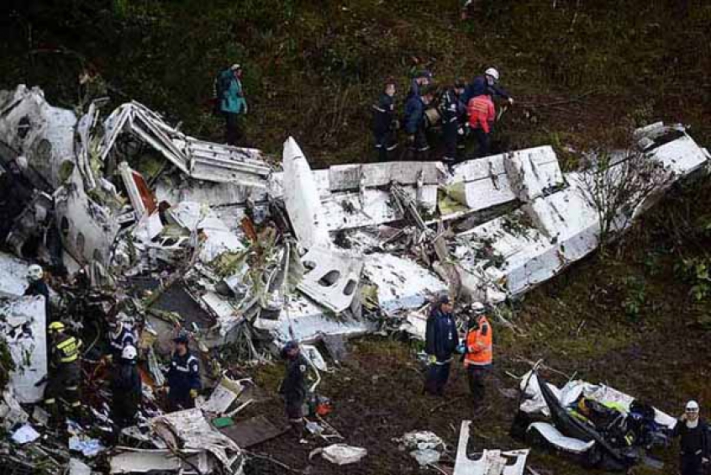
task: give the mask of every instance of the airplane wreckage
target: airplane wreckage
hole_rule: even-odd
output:
[[[256,149],[232,147],[192,138],[137,101],[123,104],[102,120],[94,103],[83,116],[47,103],[41,89],[22,86],[0,93],[0,239],[14,255],[0,253],[0,330],[6,337],[16,365],[1,409],[21,421],[19,404],[39,402],[46,370],[45,328],[50,318],[41,297],[23,297],[29,261],[39,262],[62,282],[81,280],[84,290],[52,293],[53,307],[70,308],[58,316],[78,331],[100,326],[94,320],[113,311],[140,329],[140,350],[157,385],[162,381],[157,357],[167,354],[177,325],[189,330],[199,346],[206,371],[218,382],[221,368],[210,352],[229,343],[242,350],[241,358],[252,361],[274,344],[293,339],[306,343],[368,333],[384,328],[398,328],[422,339],[426,318],[423,309],[433,296],[447,291],[461,301],[484,301],[492,306],[517,297],[561,272],[598,248],[604,226],[620,234],[676,180],[707,172],[710,155],[680,127],[657,123],[633,132],[637,157],[664,173],[663,181],[643,197],[630,193],[628,206],[619,207],[607,225],[596,197],[606,196],[590,189],[591,177],[606,173],[609,182],[624,180],[630,154],[616,154],[611,167],[563,173],[553,148],[544,146],[464,161],[450,168],[439,162],[393,162],[337,165],[314,171],[293,137],[285,140],[281,164]],[[167,462],[163,455],[178,438],[192,467],[217,464],[237,474],[242,462],[239,447],[206,424],[199,414],[188,411],[181,418],[157,413],[150,424],[164,441],[151,451],[125,452],[112,458],[112,473],[125,473],[154,463],[160,470],[181,470],[183,458]],[[556,427],[536,426],[543,437],[561,441]],[[555,405],[542,382],[538,397]],[[587,433],[584,444],[596,439]]]

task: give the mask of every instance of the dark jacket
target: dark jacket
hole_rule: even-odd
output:
[[[49,323],[53,321],[50,310],[50,300],[49,289],[47,285],[42,279],[30,282],[28,287],[25,291],[24,296],[43,296],[45,300],[45,307],[46,321]]]
[[[384,93],[380,97],[378,103],[373,105],[374,119],[373,129],[376,134],[383,134],[394,128],[395,117],[394,106],[394,98]]]
[[[467,87],[464,94],[465,98],[464,103],[466,104],[471,99],[478,96],[486,94],[492,97],[498,96],[507,99],[511,96],[502,88],[496,84],[492,85],[489,85],[484,75],[473,78],[472,82]]]
[[[114,337],[110,332],[109,337],[109,351],[114,358],[120,358],[123,350],[128,345],[136,347],[136,336],[132,329],[125,325],[124,324],[120,333]]]
[[[293,358],[287,358],[286,369],[286,373],[280,388],[280,394],[283,395],[287,402],[302,401],[305,399],[307,393],[306,380],[306,376],[308,369],[308,363],[303,355],[299,354]]]
[[[198,359],[188,351],[183,357],[175,353],[172,359],[170,367],[167,376],[167,380],[171,396],[182,397],[188,394],[191,389],[201,390],[201,384]]]
[[[449,89],[442,95],[441,104],[443,124],[446,126],[450,124],[459,125],[460,118],[464,117],[466,113],[466,104],[462,102],[461,98],[453,89]]]
[[[434,355],[438,361],[445,361],[451,358],[452,354],[456,349],[459,344],[459,339],[455,323],[452,315],[443,313],[439,308],[432,310],[427,321],[426,332],[426,343],[425,350],[428,355]]]
[[[697,457],[708,456],[709,452],[708,437],[708,426],[704,420],[699,420],[697,427],[692,429],[688,428],[685,421],[679,419],[672,433],[674,437],[680,436],[680,451],[682,456]]]
[[[120,360],[120,362],[114,371],[111,386],[115,402],[119,402],[126,407],[134,407],[137,409],[142,397],[142,383],[138,369],[135,363],[124,360]]]
[[[407,135],[414,135],[418,129],[424,124],[424,114],[425,106],[420,96],[418,95],[413,96],[406,102],[404,114],[404,129]]]

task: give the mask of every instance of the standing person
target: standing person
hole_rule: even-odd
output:
[[[420,96],[423,88],[424,88],[430,85],[432,80],[432,73],[427,70],[422,70],[417,73],[415,77],[411,81],[410,88],[406,97],[406,101],[410,100],[414,96]]]
[[[426,342],[425,351],[429,356],[429,368],[425,385],[424,391],[433,395],[441,396],[449,377],[452,355],[458,346],[459,342],[456,325],[452,314],[453,305],[448,296],[444,294],[437,302],[430,313],[426,326]]]
[[[81,379],[80,354],[82,342],[76,338],[65,333],[65,325],[60,321],[50,323],[48,330],[51,342],[51,349],[50,366],[48,374],[48,383],[45,389],[44,403],[50,415],[51,422],[58,425],[61,421],[60,416],[61,411],[59,406],[59,402],[75,417],[80,415],[80,399],[79,386]]]
[[[42,266],[35,264],[29,266],[27,274],[27,277],[29,284],[24,293],[25,296],[43,296],[45,301],[45,307],[46,321],[51,323],[53,321],[51,313],[49,288],[44,279],[44,274]]]
[[[120,356],[117,360],[117,365],[112,375],[111,385],[112,391],[112,404],[111,408],[113,421],[119,429],[133,425],[140,406],[142,395],[142,384],[136,363],[137,355],[136,347],[128,345],[124,347]]]
[[[414,155],[421,159],[425,158],[426,154],[430,147],[427,139],[425,117],[425,108],[431,103],[434,96],[434,89],[430,85],[422,91],[422,95],[412,95],[405,105],[404,120],[404,129],[408,139],[409,149],[409,155]]]
[[[489,322],[485,314],[485,306],[480,302],[475,302],[472,306],[472,317],[469,319],[465,347],[464,366],[467,372],[469,385],[471,396],[475,405],[479,405],[483,401],[485,394],[485,387],[486,377],[491,368],[493,360],[493,333]]]
[[[685,408],[685,412],[679,419],[673,431],[673,437],[680,436],[680,469],[681,475],[702,475],[702,468],[703,464],[708,462],[709,451],[708,428],[706,422],[699,417],[700,409],[698,403],[692,400],[687,403]]]
[[[495,119],[495,109],[494,104],[490,96],[483,94],[471,99],[468,104],[467,108],[469,119],[469,125],[470,129],[477,139],[478,145],[477,157],[483,157],[488,155],[490,150],[490,136]]]
[[[375,147],[380,161],[388,161],[388,153],[396,149],[398,145],[395,136],[397,125],[397,121],[395,118],[395,109],[394,98],[396,91],[396,86],[393,80],[387,80],[385,84],[383,92],[380,96],[378,103],[373,105],[374,115],[374,119],[373,130],[375,138]]]
[[[493,98],[496,97],[500,97],[507,101],[511,105],[515,104],[513,98],[501,87],[498,84],[500,76],[498,71],[494,68],[488,68],[483,75],[476,76],[466,89],[465,94],[465,100],[467,103],[473,98],[482,95],[487,95]]]
[[[306,375],[308,368],[308,363],[300,351],[299,344],[295,341],[288,341],[281,351],[281,356],[286,360],[286,371],[284,379],[281,384],[279,392],[285,399],[285,404],[286,414],[294,434],[298,439],[303,440],[304,433],[303,406],[307,396]]]
[[[242,67],[238,64],[234,64],[228,69],[220,73],[216,82],[216,96],[219,106],[219,110],[225,120],[226,131],[225,136],[226,143],[229,145],[237,145],[244,140],[241,122],[241,116],[247,113],[248,109],[244,94],[241,80],[242,76]]]
[[[456,162],[459,137],[463,135],[463,124],[461,120],[466,114],[466,106],[462,101],[462,97],[466,86],[462,80],[457,80],[452,88],[447,90],[443,95],[441,104],[443,117],[443,136],[445,144],[445,152],[443,160],[446,163],[452,164]]]
[[[188,346],[189,342],[188,334],[182,333],[173,339],[175,347],[169,371],[167,375],[168,393],[168,403],[170,412],[186,409],[190,409],[195,407],[195,400],[201,387],[200,371],[198,358],[191,354]]]
[[[132,328],[119,316],[117,316],[108,322],[109,331],[109,359],[115,361],[119,359],[127,346],[131,346],[135,348],[137,345],[137,340],[136,335]]]

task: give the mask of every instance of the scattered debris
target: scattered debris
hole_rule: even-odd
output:
[[[399,443],[401,448],[408,451],[412,457],[416,459],[419,465],[423,467],[429,465],[436,464],[439,460],[442,454],[446,449],[446,445],[442,439],[432,432],[426,431],[414,431],[405,434],[402,438],[393,440]]]
[[[323,458],[332,463],[340,466],[359,462],[364,457],[367,455],[367,450],[363,448],[351,446],[346,444],[333,444],[329,446],[313,450],[309,455],[309,459],[311,459],[316,455],[321,454]]]
[[[480,458],[476,460],[471,460],[467,454],[467,447],[469,442],[471,421],[462,421],[454,471],[453,475],[523,475],[526,467],[526,461],[529,451],[528,449],[503,452],[499,450],[484,450]]]

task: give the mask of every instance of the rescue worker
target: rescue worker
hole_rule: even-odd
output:
[[[137,339],[134,331],[119,315],[109,321],[108,325],[109,327],[109,361],[115,361],[120,358],[125,348],[130,345],[135,348],[137,345]]]
[[[409,148],[409,155],[414,155],[421,159],[423,159],[430,147],[428,143],[425,127],[425,108],[431,103],[434,96],[434,89],[430,86],[422,91],[422,95],[412,95],[405,105],[404,118],[404,129],[407,136]]]
[[[80,354],[82,342],[76,338],[65,333],[65,325],[60,321],[50,323],[48,330],[51,342],[51,350],[50,367],[48,377],[48,383],[45,389],[44,402],[53,424],[59,424],[61,413],[71,413],[78,418],[80,409],[80,401],[79,386],[81,379]],[[60,402],[63,408],[59,407]]]
[[[465,91],[465,102],[467,103],[473,98],[482,95],[487,95],[493,98],[496,97],[500,97],[507,101],[511,105],[515,104],[513,98],[502,88],[498,84],[500,76],[498,71],[494,68],[488,68],[483,75],[475,77]]]
[[[488,155],[490,150],[490,137],[495,119],[495,109],[494,104],[490,96],[483,94],[471,99],[468,104],[467,108],[469,119],[469,128],[476,138],[478,143],[477,157],[484,157]]]
[[[459,345],[459,340],[456,325],[452,314],[453,305],[448,296],[440,297],[430,313],[426,326],[425,352],[429,355],[429,367],[424,392],[434,395],[441,396],[449,377],[452,355]]]
[[[29,284],[24,293],[25,296],[43,296],[45,301],[45,309],[46,319],[49,323],[53,321],[51,314],[49,288],[43,278],[44,274],[42,266],[35,264],[29,266],[27,276]]]
[[[445,152],[443,160],[446,163],[452,164],[456,162],[458,145],[460,138],[464,133],[462,118],[466,116],[466,106],[462,101],[462,97],[465,90],[465,83],[461,80],[457,80],[452,88],[447,90],[442,97],[441,103],[443,126],[443,135],[445,146]]]
[[[464,365],[467,372],[469,386],[472,399],[475,405],[481,404],[485,396],[486,377],[491,368],[493,360],[493,332],[490,324],[485,314],[486,310],[485,306],[480,302],[476,302],[472,304],[472,317],[469,319],[465,345]]]
[[[167,377],[168,391],[168,403],[170,412],[186,409],[190,409],[195,407],[195,400],[201,387],[201,383],[199,363],[198,359],[189,350],[189,339],[187,334],[182,333],[173,339],[175,347]]]
[[[285,376],[280,386],[279,393],[284,397],[286,414],[295,436],[299,439],[303,439],[304,421],[303,406],[307,397],[306,376],[308,368],[308,363],[300,351],[299,344],[295,341],[288,341],[281,351],[281,357],[285,359],[286,363],[286,371]]]
[[[708,442],[708,427],[705,421],[701,420],[699,416],[700,409],[698,403],[692,400],[687,403],[685,408],[685,412],[679,419],[673,431],[673,437],[680,436],[680,469],[681,475],[701,475],[703,465],[708,462],[709,447]]]
[[[427,70],[422,70],[417,73],[415,77],[411,80],[410,89],[406,97],[406,101],[408,101],[414,96],[420,96],[423,89],[431,84],[432,77],[432,73]]]
[[[225,138],[227,145],[239,145],[243,140],[243,134],[241,122],[241,116],[247,113],[248,107],[245,99],[241,80],[242,76],[242,67],[238,64],[234,64],[228,69],[219,74],[216,85],[216,96],[219,106],[219,111],[224,116],[226,129]]]
[[[375,147],[380,161],[388,161],[388,154],[397,148],[397,143],[395,135],[397,126],[397,121],[395,118],[395,112],[394,97],[396,90],[395,82],[389,79],[385,84],[383,93],[381,94],[377,104],[372,105],[374,113],[374,119],[373,130],[375,138]]]
[[[119,429],[133,425],[140,406],[142,395],[142,383],[137,366],[137,350],[135,346],[131,345],[126,345],[117,361],[117,365],[115,370],[112,375],[111,386],[113,397],[111,411],[112,409],[112,420]]]

